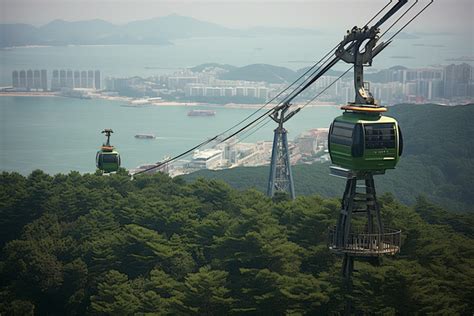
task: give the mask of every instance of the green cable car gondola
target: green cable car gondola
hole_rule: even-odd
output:
[[[96,164],[97,168],[105,173],[116,172],[119,168],[121,163],[120,154],[116,151],[114,146],[110,145],[110,137],[113,132],[111,129],[106,129],[101,132],[106,134],[107,139],[106,143],[102,145],[100,149],[96,155]]]
[[[355,101],[341,108],[345,112],[340,116],[336,117],[330,127],[328,145],[331,161],[337,168],[331,168],[331,172],[336,176],[338,171],[342,174],[356,176],[367,174],[383,174],[388,169],[394,169],[398,162],[403,150],[402,135],[396,119],[381,115],[388,109],[378,105],[370,91],[370,84],[364,81],[363,71],[365,66],[371,66],[373,57],[387,46],[382,43],[377,46],[379,28],[355,28],[347,33],[344,39],[336,50],[336,56],[348,63],[354,64],[354,79]],[[347,50],[348,45],[353,48]]]
[[[348,106],[343,114],[335,119],[330,127],[328,145],[332,163],[343,168],[358,172],[369,172],[382,173],[387,169],[394,169],[399,160],[403,150],[403,141],[400,128],[396,120],[390,117],[380,115],[381,110],[372,112],[365,109],[360,111],[354,110],[354,107]],[[378,108],[383,110],[386,108]]]

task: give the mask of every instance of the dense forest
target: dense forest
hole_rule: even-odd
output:
[[[435,105],[410,105],[391,106],[387,115],[392,116],[398,120],[403,131],[404,141],[404,153],[396,169],[387,171],[385,175],[375,177],[378,192],[390,192],[394,194],[397,200],[410,205],[414,203],[419,195],[424,195],[430,200],[450,210],[455,210],[461,212],[474,213],[474,195],[472,191],[474,174],[474,104],[450,107]],[[344,182],[329,175],[329,164],[314,164],[312,165],[297,165],[293,167],[293,171],[296,193],[306,195],[319,194],[325,197],[340,197],[342,193]],[[268,166],[230,169],[219,171],[202,170],[184,177],[192,181],[200,177],[224,180],[233,187],[238,189],[255,188],[266,193],[269,171]]]
[[[253,189],[238,191],[221,181],[200,179],[190,182],[160,174],[140,176],[131,181],[125,170],[114,175],[86,174],[73,173],[50,176],[38,170],[25,177],[17,173],[1,173],[0,181],[0,314],[5,315],[259,315],[324,315],[342,312],[347,295],[341,279],[341,259],[328,251],[326,244],[327,229],[335,224],[340,207],[338,199],[324,199],[318,196],[300,196],[292,202],[282,195],[272,199]],[[358,313],[393,315],[472,315],[474,311],[474,228],[472,215],[454,216],[423,198],[418,198],[411,208],[401,204],[389,193],[380,197],[385,226],[402,229],[402,249],[400,255],[384,258],[379,266],[356,261],[352,299]]]

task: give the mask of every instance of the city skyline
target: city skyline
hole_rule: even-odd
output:
[[[235,102],[252,103],[264,102],[271,98],[287,84],[285,80],[275,83],[272,77],[257,79],[253,77],[254,70],[248,70],[259,65],[244,66],[248,71],[247,75],[232,79],[226,79],[226,75],[233,70],[220,68],[219,65],[209,66],[201,65],[202,70],[185,69],[159,76],[144,78],[137,76],[124,78],[106,77],[103,88],[101,70],[87,70],[55,69],[51,71],[51,81],[48,80],[48,71],[44,69],[19,69],[12,72],[12,88],[6,87],[5,90],[20,91],[62,91],[68,96],[87,96],[87,91],[70,95],[70,89],[90,89],[97,98],[95,91],[105,89],[104,96],[108,96],[112,91],[123,97],[157,97],[161,100],[179,100],[183,97],[193,102],[230,103]],[[465,63],[427,68],[416,68],[396,67],[381,70],[376,73],[368,74],[367,81],[371,86],[371,91],[376,99],[388,105],[405,102],[416,103],[431,101],[442,103],[461,102],[472,102],[474,95],[474,67]],[[313,95],[335,83],[328,91],[319,97],[319,101],[344,104],[352,100],[352,79],[350,74],[338,80],[336,71],[335,74],[322,76],[316,85],[303,94],[303,99],[310,100]],[[271,68],[276,66],[266,65]]]

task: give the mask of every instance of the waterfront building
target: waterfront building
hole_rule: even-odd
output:
[[[412,96],[412,97],[417,95],[417,85],[416,81],[409,81],[411,82],[407,82],[404,86],[404,94],[409,97]]]
[[[247,97],[252,98],[256,98],[257,96],[257,89],[254,87],[248,87],[247,90]]]
[[[72,89],[74,88],[74,82],[73,71],[69,69],[66,72],[66,87]]]
[[[259,87],[258,90],[258,98],[263,100],[267,100],[268,96],[268,88],[263,87]]]
[[[220,97],[221,95],[221,88],[217,87],[205,87],[205,96],[212,97]]]
[[[59,80],[59,71],[57,70],[53,70],[52,74],[51,89],[52,91],[56,91],[60,89]]]
[[[110,83],[110,88],[108,85],[107,88],[108,90],[117,91],[125,90],[129,88],[129,80],[125,78],[113,78]]]
[[[168,89],[173,90],[179,89],[183,89],[184,91],[185,86],[189,84],[193,84],[198,83],[198,77],[194,76],[170,76],[172,77],[168,77]]]
[[[33,88],[37,90],[41,89],[41,75],[40,70],[34,70],[33,73]]]
[[[87,88],[87,71],[81,71],[81,81],[80,88]]]
[[[216,169],[221,165],[222,161],[223,151],[219,149],[207,149],[203,150],[196,150],[193,155],[192,159],[187,166],[192,169]]]
[[[471,87],[469,87],[473,85],[473,67],[466,63],[455,65],[454,64],[444,67],[444,94],[445,98],[462,97],[467,97],[470,93]]]
[[[76,70],[75,70],[73,75],[74,79],[73,78],[74,82],[74,88],[81,88],[81,76],[80,71]]]
[[[94,72],[91,70],[90,69],[87,73],[87,86],[85,86],[89,89],[92,89],[94,86]]]
[[[297,150],[302,154],[311,156],[320,151],[327,149],[327,142],[329,130],[328,128],[317,128],[306,131],[297,137],[294,142]]]
[[[19,76],[19,72],[15,70],[15,71],[12,72],[12,84],[13,88],[19,88],[20,86]]]
[[[26,89],[29,90],[33,88],[33,72],[30,68],[26,73]]]
[[[60,70],[59,71],[59,88],[61,89],[66,87],[67,86],[66,83],[66,71],[62,69]]]
[[[48,86],[47,71],[46,69],[42,69],[40,72],[41,89],[44,91],[46,91],[48,90]]]
[[[231,87],[227,87],[223,88],[223,96],[228,97],[232,97],[234,94],[234,89]]]
[[[94,86],[96,90],[100,90],[101,88],[101,75],[99,70],[96,70],[95,73],[95,77]]]
[[[204,88],[203,86],[193,85],[188,85],[188,89],[186,89],[188,92],[187,96],[204,96]]]
[[[241,97],[246,95],[246,89],[243,87],[236,87],[235,92],[236,90],[236,96],[237,96]]]

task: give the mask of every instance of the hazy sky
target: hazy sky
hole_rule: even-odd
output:
[[[0,0],[0,17],[2,23],[14,23],[19,22],[40,25],[55,19],[61,19],[72,21],[91,19],[101,19],[119,24],[134,20],[145,19],[168,15],[174,13],[188,16],[230,27],[241,28],[262,25],[266,26],[299,27],[320,29],[333,28],[337,31],[358,24],[362,24],[387,2],[380,0],[328,0],[288,1],[247,0],[243,1],[227,0],[214,1],[190,0],[167,1],[159,0],[53,0]],[[472,35],[474,10],[474,0],[436,0],[433,4],[419,20],[410,27],[410,31],[450,32],[467,31]],[[425,4],[428,0],[419,0],[419,4]]]

